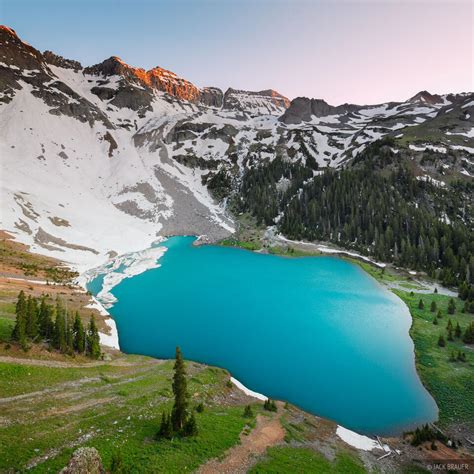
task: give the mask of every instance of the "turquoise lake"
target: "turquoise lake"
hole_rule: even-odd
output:
[[[193,237],[174,237],[163,243],[168,249],[160,261],[161,267],[124,280],[111,291],[119,299],[110,311],[117,322],[122,351],[173,359],[176,345],[180,346],[186,358],[225,368],[247,387],[275,399],[286,400],[314,414],[332,419],[346,427],[365,434],[398,434],[414,426],[437,419],[437,405],[421,383],[415,370],[413,344],[409,336],[411,318],[405,304],[357,266],[337,257],[286,258],[259,254],[239,249],[213,246],[192,246]],[[90,289],[97,294],[100,278],[91,284]]]

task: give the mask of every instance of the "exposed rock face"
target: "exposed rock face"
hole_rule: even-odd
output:
[[[57,55],[50,51],[44,51],[43,56],[44,60],[49,64],[60,67],[68,69],[74,69],[76,72],[82,69],[81,63],[77,61],[64,58],[61,56]]]
[[[254,110],[261,114],[275,114],[275,112],[283,113],[286,108],[290,105],[290,101],[286,97],[271,89],[256,92],[252,91],[238,90],[229,87],[224,96],[223,105],[224,109],[241,111]]]
[[[103,467],[101,458],[98,452],[95,448],[85,447],[81,447],[75,451],[67,466],[60,471],[60,474],[102,474],[106,472]]]
[[[439,104],[443,103],[443,100],[441,96],[436,94],[432,94],[425,90],[421,91],[414,96],[409,99],[408,102],[413,103],[429,104],[432,105]]]
[[[222,90],[218,88],[214,87],[206,87],[201,89],[201,93],[200,102],[205,105],[212,107],[221,108],[223,104],[223,99],[224,95]]]
[[[356,111],[361,108],[360,106],[351,104],[345,104],[338,106],[334,106],[327,104],[323,99],[311,99],[304,97],[299,97],[291,101],[292,102],[289,107],[281,118],[281,122],[288,124],[296,124],[305,121],[310,121],[312,116],[321,117],[332,115],[348,113]]]
[[[107,76],[118,75],[133,83],[167,93],[182,100],[186,100],[192,102],[198,102],[200,98],[201,94],[200,90],[190,82],[178,76],[174,73],[160,67],[156,67],[147,71],[142,68],[136,68],[128,65],[116,56],[113,56],[99,64],[84,69],[84,74],[100,75]]]
[[[28,44],[21,41],[14,30],[6,26],[0,25],[0,62],[21,70],[35,70],[42,69],[46,66],[43,58],[40,52]]]

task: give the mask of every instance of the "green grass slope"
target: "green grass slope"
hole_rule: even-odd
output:
[[[187,362],[189,377],[188,385],[192,407],[203,401],[205,405],[204,413],[195,413],[200,431],[195,438],[155,441],[154,436],[157,431],[162,411],[172,407],[171,381],[173,361],[162,362],[139,356],[126,356],[108,365],[76,368],[61,368],[0,363],[0,473],[10,469],[20,472],[30,467],[32,472],[56,472],[66,465],[73,451],[80,446],[92,446],[98,449],[106,469],[110,468],[113,453],[120,452],[126,472],[184,472],[193,470],[208,459],[222,455],[227,449],[239,441],[239,435],[246,425],[254,420],[242,417],[243,407],[215,400],[227,400],[231,388],[227,387],[228,375],[224,370]]]
[[[454,338],[454,341],[448,341],[446,327],[450,318],[454,328],[458,321],[462,329],[463,333],[467,325],[474,320],[474,315],[461,312],[464,302],[455,297],[456,311],[453,315],[448,315],[447,308],[450,297],[438,294],[423,294],[415,293],[412,297],[408,291],[393,290],[408,306],[413,318],[413,322],[410,333],[415,345],[416,363],[418,373],[423,383],[436,400],[439,408],[439,420],[442,427],[455,423],[467,423],[471,430],[474,429],[474,347],[463,343],[461,338]],[[430,311],[431,301],[435,301],[443,316],[437,325],[432,324],[435,314]],[[461,351],[466,353],[467,362],[449,362],[450,353]],[[438,338],[442,334],[446,340],[446,347],[438,347]],[[424,309],[419,309],[418,304],[421,297],[424,303]]]

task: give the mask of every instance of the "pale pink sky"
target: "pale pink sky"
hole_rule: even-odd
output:
[[[112,55],[118,55],[131,65],[149,68],[159,65],[171,70],[200,86],[231,87],[252,90],[273,88],[290,98],[305,96],[324,99],[330,103],[374,103],[392,100],[403,100],[424,89],[437,93],[473,91],[473,0],[180,0],[0,0],[0,20],[18,31],[20,36],[41,50],[50,49],[64,56],[79,60],[86,65],[94,64]]]

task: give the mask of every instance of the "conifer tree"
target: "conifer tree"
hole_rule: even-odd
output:
[[[452,326],[453,327],[451,319],[449,319],[447,325],[446,329],[449,331],[450,330],[452,330]]]
[[[74,323],[73,328],[74,346],[74,350],[80,354],[83,354],[85,351],[85,333],[83,325],[78,312],[76,311]]]
[[[12,334],[12,339],[19,342],[23,348],[26,348],[26,342],[27,308],[27,301],[23,290],[20,291],[16,305],[16,320],[14,328]]]
[[[176,347],[176,358],[174,368],[174,373],[172,387],[174,398],[174,404],[172,409],[171,418],[172,427],[175,432],[180,432],[183,428],[187,418],[188,399],[186,375],[184,362],[180,348]]]
[[[462,334],[461,326],[460,328],[459,322],[457,322],[455,330],[455,336],[456,338],[460,338]]]
[[[94,359],[98,359],[100,356],[100,338],[96,324],[95,319],[93,315],[91,315],[87,333],[86,342],[86,352],[88,356]]]
[[[165,412],[163,412],[160,426],[159,431],[157,435],[157,438],[171,439],[173,435],[173,433],[171,421],[171,416]]]
[[[27,314],[26,331],[27,337],[33,340],[37,337],[38,333],[38,324],[37,303],[35,297],[28,296],[27,303]]]
[[[54,325],[53,342],[54,347],[62,352],[66,352],[67,350],[66,330],[65,319],[65,314],[61,307],[57,305],[56,313],[56,317]]]
[[[448,305],[448,313],[450,314],[454,314],[456,310],[456,308],[454,300],[451,298]]]
[[[246,418],[251,418],[253,417],[253,413],[252,409],[250,405],[246,405],[244,411],[243,416]]]
[[[195,412],[191,412],[190,416],[187,419],[184,425],[183,432],[184,436],[196,436],[198,433],[198,429],[194,413]]]
[[[424,303],[422,299],[420,299],[418,304],[418,308],[421,310],[425,309],[424,308]]]
[[[438,318],[442,318],[442,314],[441,310],[438,310],[437,317]]]
[[[51,305],[47,305],[46,297],[43,295],[41,299],[38,316],[39,329],[39,333],[42,338],[48,341],[51,339],[54,327],[54,324],[52,318],[52,313],[53,311]]]
[[[438,346],[441,347],[445,347],[446,343],[444,338],[443,335],[440,335],[438,341]]]
[[[472,322],[466,327],[464,336],[463,337],[463,342],[467,343],[468,344],[473,344],[474,342],[474,322]]]
[[[434,301],[432,301],[430,307],[430,311],[434,313],[436,311],[437,307],[436,302]]]
[[[69,314],[65,314],[65,332],[66,342],[67,352],[71,355],[74,351],[74,339],[73,326],[73,322]]]

